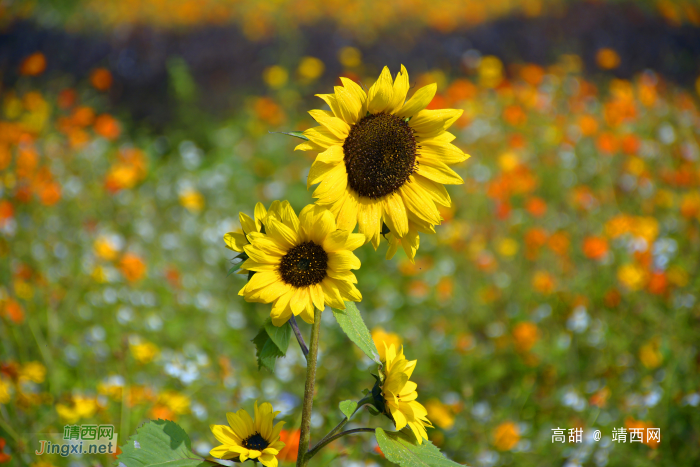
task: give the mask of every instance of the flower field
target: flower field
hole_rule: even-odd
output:
[[[412,376],[434,428],[427,430],[429,440],[455,462],[476,466],[692,466],[700,460],[700,279],[700,88],[681,87],[650,68],[626,80],[614,75],[621,58],[616,50],[603,47],[596,56],[597,70],[586,70],[579,56],[568,52],[547,65],[504,61],[471,49],[453,69],[410,69],[410,96],[424,85],[438,84],[428,108],[464,110],[452,126],[453,144],[472,157],[452,167],[465,183],[447,186],[452,205],[439,208],[443,221],[434,234],[422,234],[413,262],[400,247],[392,259],[384,259],[390,241],[382,239],[376,254],[370,242],[354,250],[362,265],[354,272],[362,298],[357,305],[379,351],[403,344],[406,359],[419,361]],[[42,433],[62,433],[66,425],[113,424],[121,445],[148,419],[174,420],[190,434],[193,450],[205,458],[218,443],[208,426],[227,422],[225,414],[268,400],[286,423],[279,436],[286,446],[276,457],[283,466],[296,461],[307,363],[293,338],[286,356],[273,363],[274,372],[258,367],[253,339],[270,315],[270,304],[246,302],[239,292],[246,284],[246,274],[229,274],[236,253],[225,247],[224,234],[240,228],[239,210],[253,217],[256,203],[287,199],[297,213],[314,200],[306,185],[315,154],[293,150],[302,141],[277,132],[303,131],[315,125],[307,110],[328,108],[314,94],[332,93],[341,82],[323,72],[330,65],[313,56],[300,57],[294,68],[274,64],[253,79],[265,86],[263,93],[247,95],[225,116],[188,112],[207,90],[198,86],[183,60],[171,68],[167,84],[181,111],[161,130],[143,126],[110,96],[114,78],[108,65],[73,79],[49,72],[52,57],[38,52],[25,56],[0,94],[0,465],[43,467],[114,465],[116,455],[36,456]],[[350,342],[328,309],[322,316],[315,399],[310,433],[313,441],[342,420],[339,402],[357,398],[374,385],[372,361]],[[390,466],[372,436],[351,436],[335,441],[309,465]],[[386,63],[365,62],[360,46],[342,46],[335,53],[343,76],[370,88]],[[620,442],[614,430],[660,428],[660,439]],[[348,426],[394,427],[362,410]],[[693,27],[695,3],[677,9],[687,27]],[[583,428],[581,442],[569,440],[569,429]],[[556,429],[565,429],[565,443],[553,438]],[[117,23],[119,12],[97,11]],[[395,78],[401,63],[388,63]],[[299,320],[304,336],[312,328]]]

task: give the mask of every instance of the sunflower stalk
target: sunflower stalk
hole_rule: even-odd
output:
[[[312,326],[309,351],[307,358],[307,371],[302,409],[302,419],[301,423],[299,447],[297,459],[297,467],[305,467],[308,462],[307,452],[310,442],[310,422],[312,411],[317,361],[318,348],[322,311],[315,307],[314,312],[314,322]]]
[[[375,428],[369,428],[363,427],[349,430],[342,432],[321,441],[312,449],[306,455],[307,461],[315,455],[319,451],[324,447],[337,439],[347,435],[356,434],[366,432],[375,432]]]

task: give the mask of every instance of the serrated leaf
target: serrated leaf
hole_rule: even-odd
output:
[[[275,363],[276,359],[285,356],[285,354],[281,352],[275,343],[270,338],[264,326],[263,326],[253,340],[256,347],[256,354],[258,362],[258,369],[267,368],[269,371],[274,372]]]
[[[130,437],[125,445],[121,446],[122,451],[117,458],[119,467],[204,467],[212,465],[192,452],[190,438],[182,428],[172,421],[159,419],[155,421],[149,421],[137,430],[136,435]]]
[[[419,446],[412,434],[410,435],[400,432],[386,432],[380,428],[376,428],[375,433],[375,437],[379,446],[386,458],[388,460],[403,467],[457,467],[462,465],[448,459],[429,441],[424,439]]]
[[[289,132],[268,132],[271,133],[282,134],[291,136],[299,138],[303,140],[307,141],[310,139],[303,135],[303,132],[299,131],[291,131]]]
[[[283,326],[278,327],[273,325],[270,318],[265,321],[264,327],[270,338],[278,348],[283,355],[286,355],[292,333],[292,328],[285,323]]]
[[[370,332],[366,326],[354,302],[345,302],[346,308],[345,310],[332,309],[334,315],[341,328],[350,339],[371,359],[380,365],[379,355]]]
[[[339,407],[342,413],[349,419],[351,418],[357,408],[357,404],[358,405],[356,401],[347,400],[345,401],[340,402]]]

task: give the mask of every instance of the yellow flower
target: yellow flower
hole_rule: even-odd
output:
[[[262,203],[257,203],[255,209],[254,215],[255,219],[251,219],[248,215],[242,212],[239,213],[239,218],[242,229],[238,229],[237,231],[229,232],[224,235],[224,241],[227,248],[240,253],[244,253],[244,247],[249,244],[248,235],[260,232],[263,227],[263,222],[267,216],[267,211]],[[279,218],[278,208],[282,207],[280,202],[276,201],[270,207],[271,211],[275,210]]]
[[[159,351],[157,346],[150,342],[142,342],[144,343],[132,344],[130,346],[130,350],[135,359],[140,363],[144,364],[149,362],[153,360],[157,355]]]
[[[386,358],[383,370],[384,380],[381,388],[385,406],[393,418],[397,431],[408,425],[416,437],[418,443],[422,444],[423,438],[428,439],[425,427],[433,427],[427,416],[427,409],[417,401],[417,384],[409,380],[417,361],[408,361],[403,354],[402,346],[397,353],[396,348],[392,343],[389,347],[385,345],[385,352]]]
[[[313,110],[308,113],[321,125],[303,132],[309,140],[297,146],[297,150],[311,150],[320,152],[312,166],[307,181],[307,187],[320,183],[313,194],[317,204],[328,207],[336,217],[340,229],[351,231],[359,224],[359,230],[377,248],[383,234],[390,243],[386,258],[391,258],[401,245],[412,261],[419,246],[418,232],[435,233],[434,227],[443,221],[436,205],[450,207],[451,200],[443,184],[460,184],[464,181],[447,166],[461,162],[469,157],[451,143],[455,137],[446,131],[464,111],[450,109],[426,110],[438,87],[434,84],[421,88],[405,103],[410,80],[404,66],[394,82],[387,66],[367,94],[355,81],[341,77],[344,86],[335,87],[335,94],[317,95],[329,105],[331,111]]]
[[[38,361],[32,361],[34,362],[29,362],[23,365],[22,366],[19,372],[19,376],[20,380],[26,380],[31,381],[35,383],[40,383],[44,382],[46,374],[46,367]]]
[[[451,429],[454,425],[455,421],[455,417],[450,406],[443,404],[439,399],[431,399],[426,404],[426,408],[431,419],[441,428],[447,430]]]
[[[240,462],[250,459],[259,460],[265,467],[276,467],[278,463],[277,456],[286,443],[279,440],[281,429],[285,422],[279,422],[273,426],[274,419],[279,412],[274,412],[271,404],[265,402],[259,408],[256,400],[255,407],[255,419],[251,418],[247,411],[242,409],[235,413],[227,413],[226,417],[230,426],[220,425],[210,425],[210,428],[216,439],[223,444],[210,450],[210,456],[221,459],[232,459],[239,458]]]
[[[517,444],[520,439],[519,428],[515,423],[508,421],[499,425],[494,432],[494,444],[496,448],[502,451],[512,450]]]
[[[371,335],[379,354],[382,361],[384,361],[386,357],[385,354],[386,346],[393,345],[399,347],[402,343],[402,339],[398,334],[394,333],[387,333],[384,329],[380,327],[375,327],[372,331]]]
[[[4,379],[5,378],[0,377],[0,404],[5,404],[9,402],[11,397],[10,390],[11,386],[9,382]]]
[[[85,418],[91,418],[96,412],[99,409],[97,399],[83,396],[74,396],[72,405],[61,404],[57,404],[56,407],[57,412],[61,419],[71,424],[75,423],[79,420]]]
[[[329,210],[321,206],[309,205],[303,209],[298,217],[287,201],[274,203],[264,220],[264,231],[248,233],[247,239],[252,243],[242,246],[248,258],[240,267],[256,273],[238,293],[250,302],[273,303],[271,314],[272,322],[275,326],[281,326],[293,315],[298,315],[308,323],[314,323],[314,306],[322,311],[326,304],[337,309],[345,309],[345,301],[361,301],[362,297],[355,285],[357,279],[350,270],[360,268],[360,260],[351,252],[364,243],[364,237],[360,234],[352,234],[345,230],[337,230],[335,219]],[[244,228],[248,232],[252,230],[252,225]]]
[[[657,337],[655,337],[641,347],[639,351],[639,356],[640,360],[645,367],[651,369],[656,368],[661,365],[663,357],[660,352],[660,339]]]
[[[202,194],[195,190],[190,188],[182,192],[179,196],[179,200],[181,205],[191,212],[195,213],[199,212],[204,208],[205,202],[204,198]]]
[[[189,397],[176,391],[169,390],[161,393],[158,400],[174,413],[177,414],[183,414],[188,412],[191,404]]]
[[[648,272],[640,266],[636,264],[626,264],[618,267],[617,278],[621,283],[631,290],[635,291],[641,289],[647,282],[649,278]]]

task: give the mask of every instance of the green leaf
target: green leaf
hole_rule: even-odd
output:
[[[409,435],[402,432],[386,432],[380,428],[376,428],[375,432],[375,436],[379,446],[386,458],[388,460],[403,467],[456,467],[462,465],[448,459],[429,441],[424,439],[420,445],[417,443],[413,434]]]
[[[285,357],[291,335],[291,327],[286,325],[279,327],[273,325],[269,317],[254,339],[252,340],[256,347],[256,353],[258,360],[258,368],[260,369],[264,367],[270,371],[274,372],[276,358]]]
[[[351,418],[357,408],[358,403],[355,401],[348,400],[340,402],[339,407],[342,413],[349,419]]]
[[[350,339],[371,359],[380,365],[379,355],[371,335],[362,318],[361,315],[354,302],[345,302],[346,308],[345,310],[332,309],[334,315],[341,328]]]
[[[292,136],[307,141],[310,139],[305,136],[304,136],[303,132],[299,131],[281,132],[271,132],[271,131],[268,133],[277,134],[282,134]]]
[[[130,437],[126,444],[120,447],[122,451],[117,458],[119,467],[154,467],[158,466],[169,467],[203,467],[212,465],[192,452],[190,439],[184,430],[179,425],[169,420],[160,420],[149,421],[138,429],[136,435]]]
[[[293,328],[285,323],[283,326],[278,327],[273,325],[270,318],[265,322],[264,327],[270,338],[280,351],[285,355],[288,348]]]

